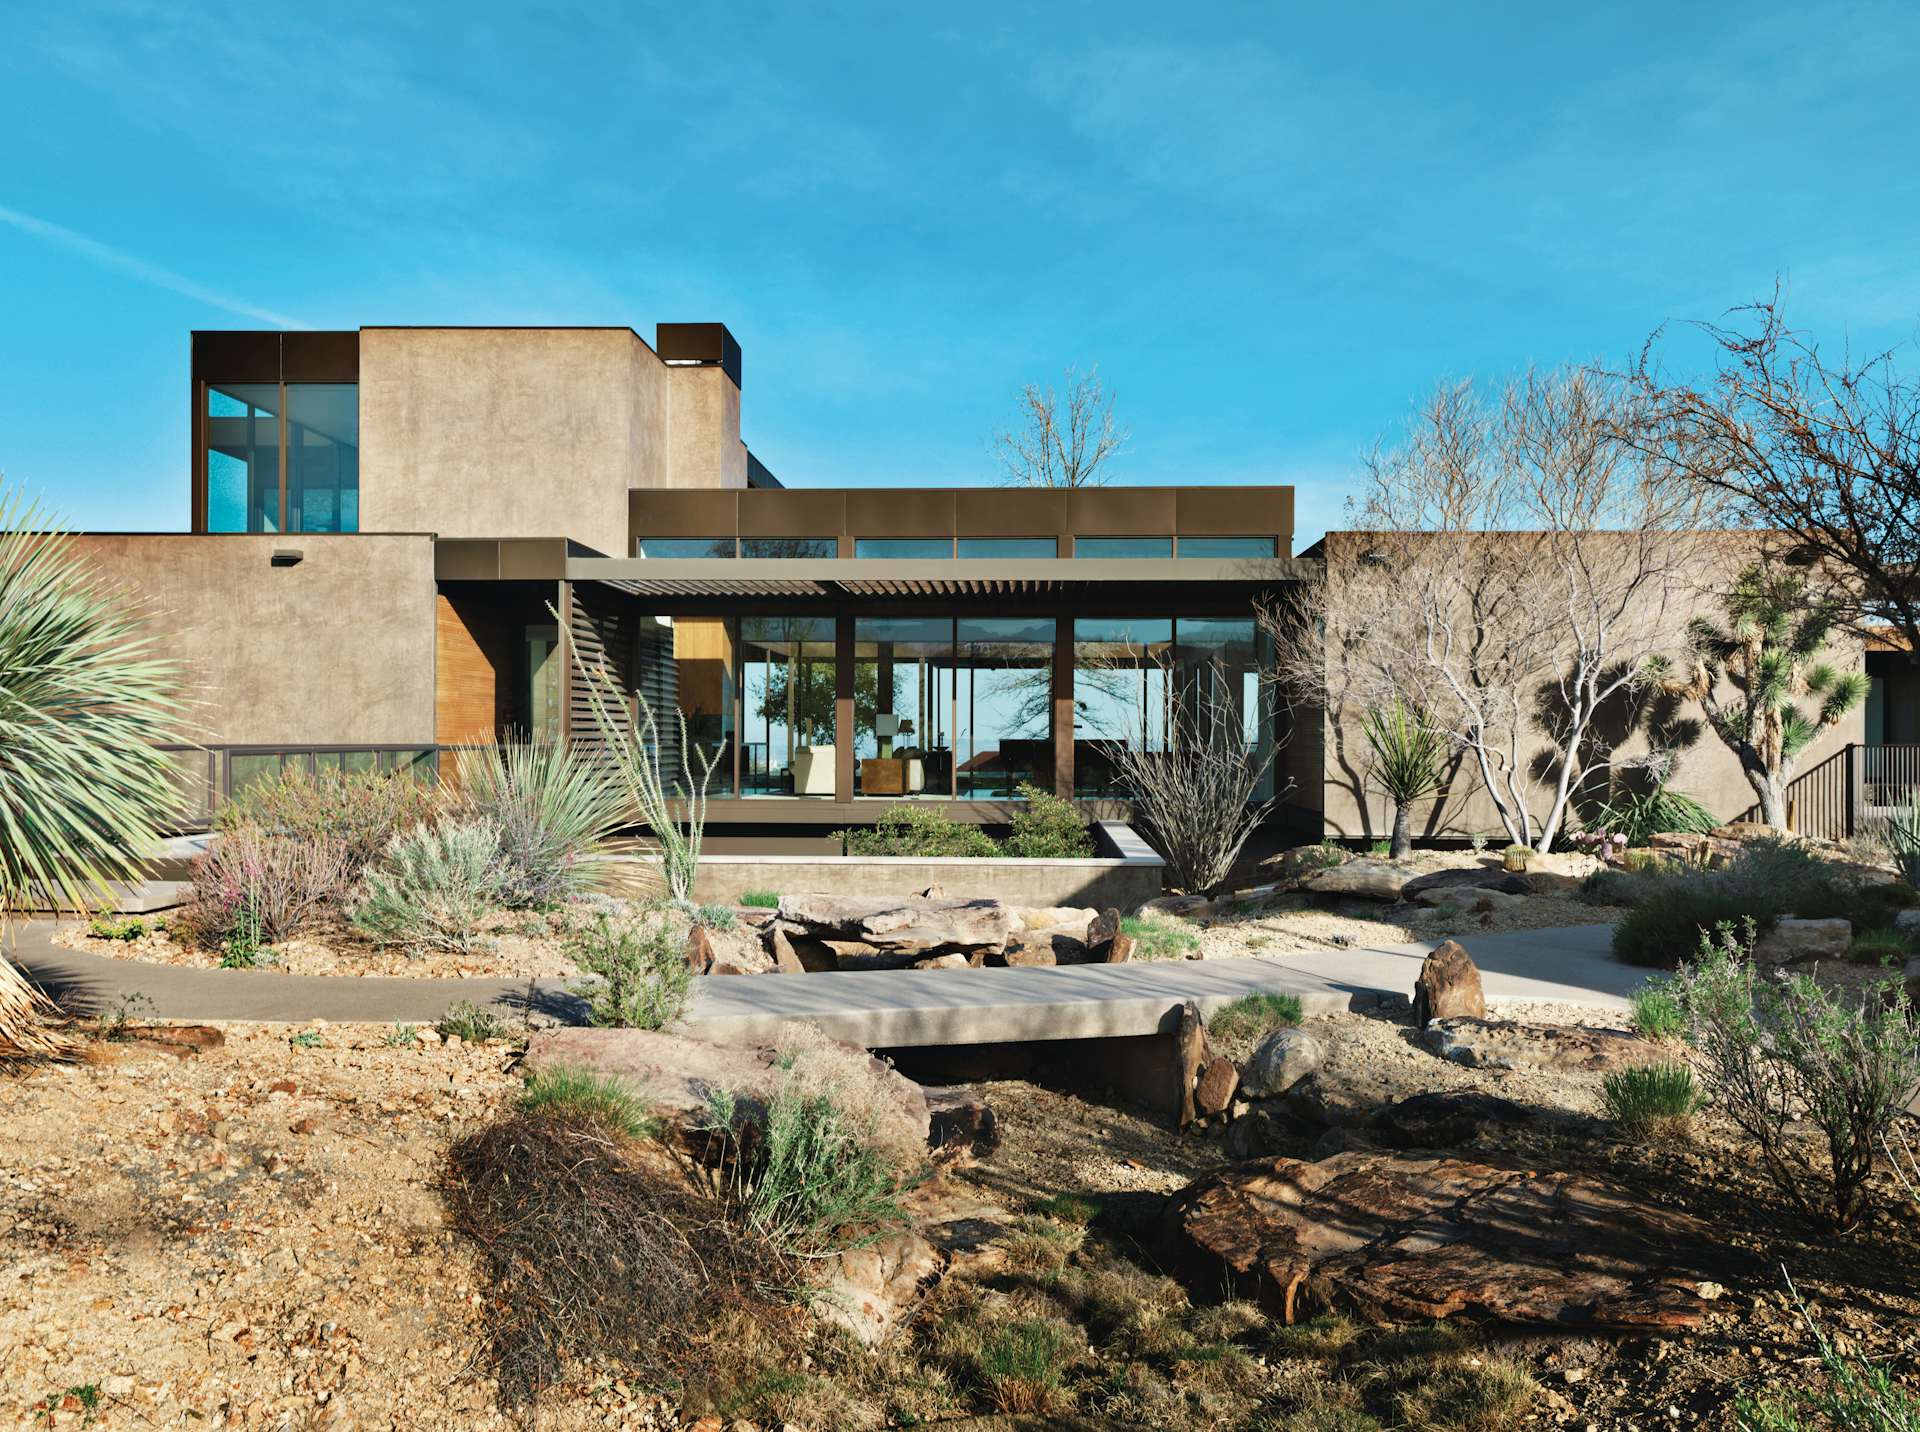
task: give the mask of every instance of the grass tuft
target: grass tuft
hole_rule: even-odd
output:
[[[1690,1121],[1702,1101],[1693,1070],[1684,1064],[1661,1064],[1617,1070],[1606,1075],[1603,1084],[1603,1098],[1608,1118],[1625,1132],[1640,1135],[1683,1136],[1690,1131]]]
[[[463,1042],[477,1044],[508,1036],[509,1028],[508,1023],[490,1008],[478,1005],[470,1000],[459,1000],[450,1006],[446,1015],[434,1026],[442,1038],[460,1038]]]
[[[778,893],[773,891],[751,890],[742,893],[737,903],[743,907],[756,908],[777,908],[781,897]]]
[[[1281,1029],[1297,1026],[1304,1016],[1299,997],[1289,994],[1257,993],[1240,997],[1217,1012],[1207,1023],[1209,1033],[1222,1041],[1254,1043]]]
[[[1163,914],[1153,914],[1124,917],[1121,929],[1136,940],[1134,958],[1141,960],[1157,960],[1183,958],[1200,948],[1199,936],[1182,922]]]
[[[1676,995],[1663,981],[1649,984],[1632,997],[1633,1027],[1641,1036],[1651,1039],[1677,1039],[1683,1034],[1685,1026],[1684,1012]]]
[[[578,1066],[550,1066],[533,1072],[519,1098],[517,1107],[526,1114],[538,1114],[545,1111],[568,1115],[627,1139],[641,1139],[657,1135],[661,1124],[630,1089],[613,1079]]]

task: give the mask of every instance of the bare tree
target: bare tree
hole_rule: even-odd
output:
[[[1129,434],[1115,424],[1112,395],[1103,387],[1096,368],[1082,375],[1070,366],[1065,375],[1066,387],[1064,399],[1050,386],[1025,385],[1019,397],[1019,422],[1014,429],[996,433],[995,445],[1010,485],[1049,488],[1080,488],[1103,483],[1102,465],[1123,450]]]
[[[1337,742],[1348,718],[1402,700],[1424,712],[1477,775],[1511,840],[1547,850],[1564,827],[1575,792],[1617,760],[1595,725],[1601,714],[1657,679],[1658,659],[1683,650],[1682,615],[1702,553],[1695,530],[1711,518],[1710,497],[1620,437],[1639,419],[1626,384],[1572,368],[1520,375],[1489,398],[1466,383],[1441,386],[1417,411],[1404,442],[1369,459],[1366,492],[1348,511],[1355,532],[1329,542],[1325,575],[1304,599],[1320,611],[1315,621],[1267,619],[1283,627],[1281,680],[1328,711]]]
[[[1632,373],[1650,420],[1639,429],[1649,454],[1730,500],[1736,515],[1760,529],[1773,555],[1818,574],[1837,574],[1838,619],[1856,628],[1890,624],[1903,636],[1912,659],[1920,661],[1920,393],[1920,382],[1900,375],[1889,352],[1859,362],[1828,359],[1809,336],[1786,326],[1777,289],[1771,298],[1736,311],[1735,323],[1698,325],[1718,346],[1716,373],[1705,383],[1669,383],[1658,371],[1654,358],[1657,333]]]

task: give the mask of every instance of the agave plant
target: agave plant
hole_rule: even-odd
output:
[[[0,491],[0,928],[13,913],[41,900],[82,910],[99,904],[114,881],[134,879],[180,800],[171,762],[156,746],[179,740],[183,723],[179,665],[161,654],[134,604],[98,576],[66,535],[37,505]],[[6,958],[0,958],[0,1056],[58,1055],[69,1045],[47,1022],[48,1005]]]
[[[1442,784],[1448,747],[1445,735],[1434,727],[1421,711],[1396,697],[1386,708],[1370,710],[1362,717],[1362,731],[1373,755],[1372,776],[1395,808],[1389,854],[1394,860],[1406,856],[1411,845],[1411,808],[1415,802],[1435,794]]]
[[[498,898],[511,908],[542,908],[595,885],[600,868],[596,860],[608,838],[628,820],[631,805],[619,780],[606,764],[580,749],[553,742],[514,742],[461,750],[455,774],[455,807],[496,824],[500,832]]]

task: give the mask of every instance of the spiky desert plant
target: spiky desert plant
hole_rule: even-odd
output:
[[[1842,673],[1820,657],[1840,620],[1836,606],[1812,593],[1806,580],[1797,574],[1772,572],[1758,564],[1745,568],[1723,599],[1725,624],[1700,615],[1687,628],[1694,655],[1692,670],[1666,686],[1700,704],[1714,733],[1739,757],[1742,771],[1757,796],[1764,823],[1785,829],[1786,793],[1800,754],[1821,730],[1834,726],[1865,699],[1868,683],[1863,672]]]
[[[114,880],[133,880],[180,801],[173,767],[157,746],[182,739],[181,669],[160,653],[134,602],[99,576],[65,532],[38,505],[0,489],[0,930],[10,916],[39,898],[81,910],[99,906]],[[47,1024],[48,1005],[10,962],[0,956],[0,1056],[58,1056],[70,1043]]]
[[[578,748],[554,742],[511,742],[462,750],[458,757],[453,802],[458,809],[497,824],[501,834],[498,871],[500,902],[512,908],[549,906],[596,885],[602,868],[597,858],[608,838],[626,822],[630,805],[618,779],[607,767]]]
[[[1408,855],[1412,805],[1437,793],[1443,781],[1447,741],[1419,709],[1396,697],[1386,707],[1367,711],[1362,719],[1362,731],[1372,754],[1371,776],[1393,805],[1394,814],[1389,855],[1396,860]]]

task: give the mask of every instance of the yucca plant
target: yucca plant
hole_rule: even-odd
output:
[[[1409,853],[1411,842],[1411,813],[1413,804],[1438,792],[1443,780],[1447,741],[1419,709],[1396,697],[1387,708],[1370,710],[1362,718],[1362,730],[1372,755],[1371,777],[1393,804],[1394,814],[1389,856],[1398,860]]]
[[[135,879],[180,800],[170,759],[155,747],[182,739],[181,670],[161,653],[133,601],[102,579],[40,506],[0,490],[0,924],[37,899],[86,911],[110,899],[112,881]],[[50,1007],[10,962],[0,956],[0,1057],[58,1056],[70,1045],[48,1022]]]
[[[1887,820],[1884,835],[1893,854],[1902,878],[1910,885],[1920,882],[1920,793],[1909,791],[1905,799]]]
[[[509,908],[544,908],[597,885],[602,866],[598,858],[608,838],[629,819],[630,803],[620,781],[607,765],[579,749],[554,742],[513,742],[462,750],[458,756],[453,804],[466,814],[490,821],[499,827],[498,899]]]

